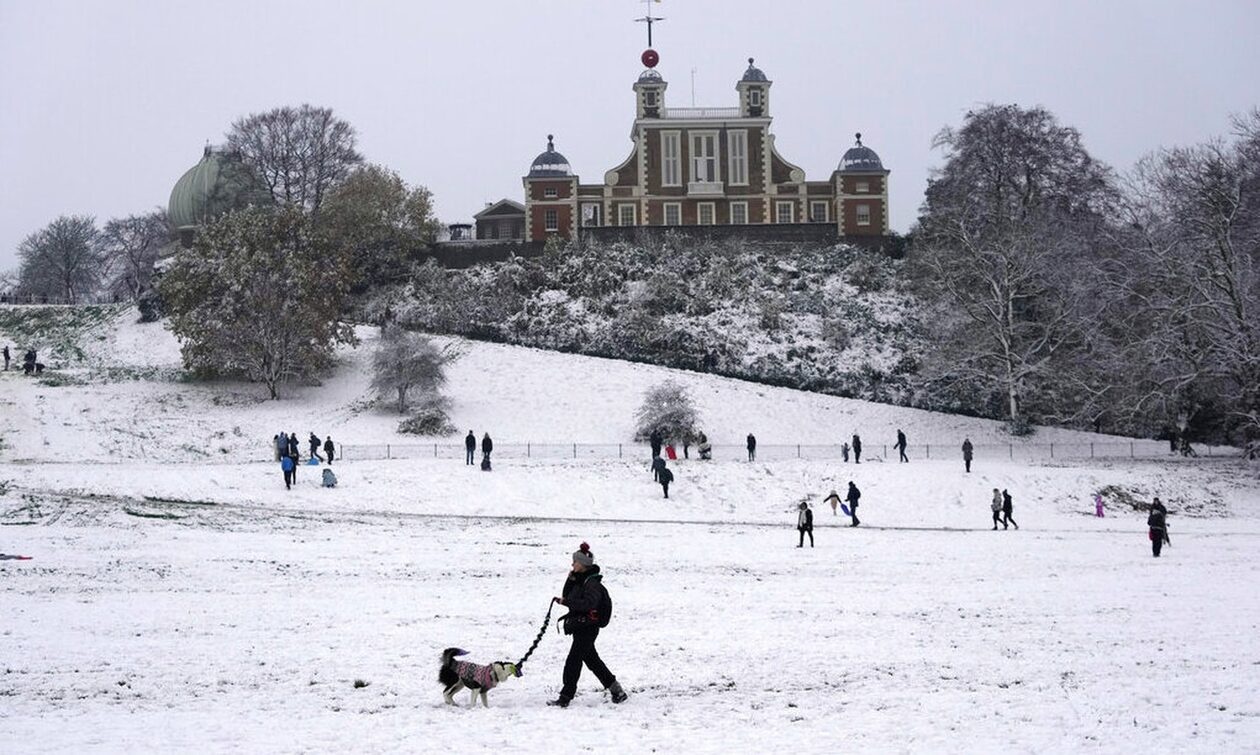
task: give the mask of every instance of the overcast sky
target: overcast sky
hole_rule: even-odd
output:
[[[95,215],[99,221],[164,205],[177,178],[200,159],[205,141],[218,143],[234,118],[282,105],[326,105],[357,128],[361,153],[433,191],[442,221],[467,221],[489,201],[522,195],[521,177],[550,134],[584,181],[595,182],[627,156],[634,109],[631,86],[642,69],[638,56],[646,46],[642,4],[633,0],[483,0],[371,2],[243,0],[231,2],[0,0],[0,270],[17,267],[16,248],[23,238],[62,213]],[[1093,156],[1121,170],[1157,147],[1197,142],[1227,133],[1229,116],[1260,105],[1260,0],[991,2],[802,0],[667,0],[652,4],[660,71],[669,83],[666,104],[685,105],[696,105],[735,106],[735,85],[751,55],[772,81],[771,105],[778,150],[814,180],[826,180],[858,130],[890,170],[892,228],[904,232],[913,223],[929,170],[941,162],[929,143],[941,126],[958,124],[968,109],[985,102],[1043,105],[1080,131]]]

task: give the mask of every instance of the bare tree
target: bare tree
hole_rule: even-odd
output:
[[[452,346],[440,348],[429,338],[421,334],[408,331],[396,326],[387,327],[373,356],[372,387],[382,399],[396,400],[399,413],[406,413],[408,396],[413,391],[424,394],[424,400],[433,402],[438,391],[446,383],[445,366],[459,357],[459,352]]]
[[[162,252],[172,241],[172,235],[165,210],[159,208],[149,213],[112,219],[106,223],[101,235],[102,250],[110,270],[109,291],[115,295],[123,295],[135,302],[149,286],[154,266]]]
[[[60,216],[43,229],[28,236],[19,246],[18,253],[21,262],[19,270],[19,291],[23,294],[75,303],[96,290],[103,272],[103,259],[99,244],[99,233],[91,216]]]
[[[353,167],[363,161],[356,149],[356,132],[350,124],[335,117],[331,109],[304,104],[299,107],[282,107],[236,119],[227,135],[229,147],[239,152],[245,161],[255,169],[277,202],[296,206],[308,212],[317,212],[328,193],[348,175]]]

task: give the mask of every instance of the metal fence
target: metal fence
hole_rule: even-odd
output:
[[[1132,458],[1151,459],[1183,458],[1171,452],[1167,442],[1148,440],[1116,441],[1082,443],[1037,443],[973,444],[975,461],[991,460],[1032,461]],[[492,455],[494,459],[584,460],[649,459],[650,453],[648,444],[533,443],[495,443]],[[340,446],[338,458],[346,461],[388,459],[431,459],[464,460],[466,451],[463,443],[438,442],[426,444],[414,443]],[[838,444],[758,444],[756,454],[757,461],[802,460],[843,462],[844,448]],[[962,460],[961,443],[909,444],[906,453],[911,460]],[[898,461],[897,450],[890,444],[864,444],[862,459],[868,461]],[[712,445],[712,460],[717,461],[741,461],[749,457],[743,444]],[[1199,458],[1240,457],[1242,449],[1226,446],[1199,446],[1194,450]],[[699,459],[696,446],[689,448],[689,459]],[[684,458],[684,449],[676,448],[677,458]],[[479,445],[474,458],[480,461]]]

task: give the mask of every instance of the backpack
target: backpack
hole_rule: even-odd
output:
[[[598,619],[596,623],[598,627],[603,628],[607,627],[610,621],[613,608],[611,598],[607,589],[603,587],[602,582],[601,585],[602,596],[599,604],[597,610]]]

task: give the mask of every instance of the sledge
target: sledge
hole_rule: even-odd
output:
[[[6,554],[0,553],[0,560],[32,560],[33,557],[10,554]]]
[[[840,508],[845,516],[853,516],[849,508],[845,503],[841,503]]]
[[[673,461],[677,460],[676,449],[671,445],[666,445],[665,448],[666,455],[669,460]]]
[[[317,458],[311,457],[304,465],[311,466],[319,466],[320,462]]]
[[[483,457],[480,466],[481,471],[492,471],[491,464],[489,457]]]

